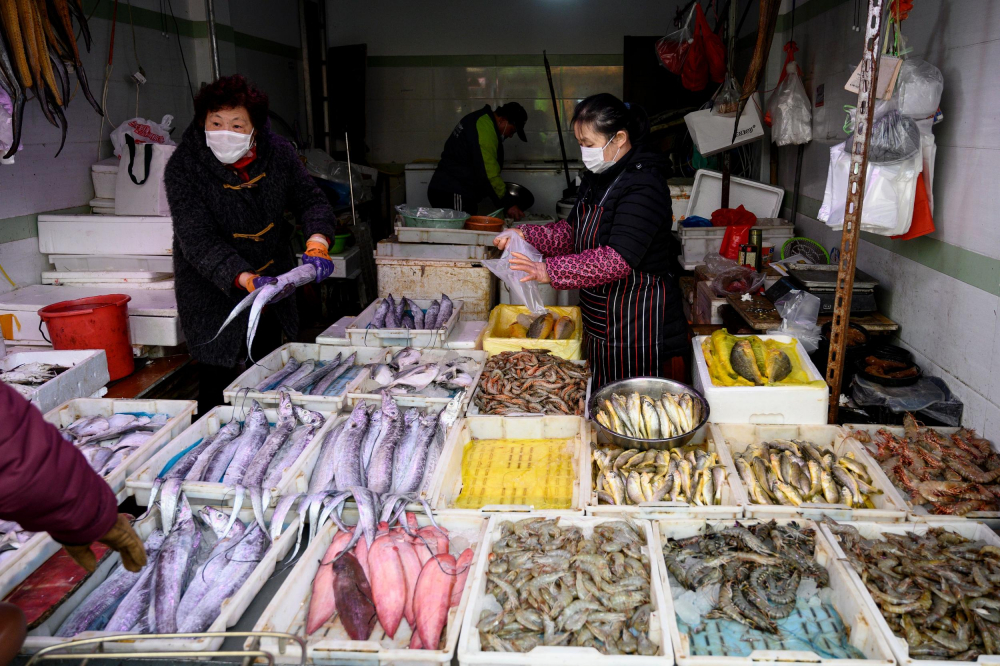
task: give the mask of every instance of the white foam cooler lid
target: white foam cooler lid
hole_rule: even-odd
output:
[[[114,173],[118,172],[120,161],[118,157],[112,156],[92,164],[91,168],[93,172]]]
[[[120,293],[131,296],[128,306],[129,315],[169,317],[177,317],[176,297],[174,290],[148,290],[120,288],[116,285],[102,288],[96,287],[76,287],[49,285],[31,285],[0,295],[0,311],[29,311],[34,312],[43,307],[58,302],[103,295]]]
[[[741,205],[758,218],[779,218],[784,189],[744,178],[732,177],[730,185],[730,208],[736,208]],[[685,216],[698,216],[710,219],[713,212],[721,207],[722,173],[703,169],[697,171],[690,193],[690,198]]]

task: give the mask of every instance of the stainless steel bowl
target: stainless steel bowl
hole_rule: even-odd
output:
[[[691,387],[673,380],[653,377],[640,377],[621,380],[606,385],[592,395],[589,405],[589,414],[596,428],[607,435],[613,443],[624,448],[641,450],[654,449],[665,450],[685,446],[709,420],[710,410],[708,403],[700,393]],[[594,419],[598,410],[603,407],[605,400],[610,400],[613,393],[627,395],[635,392],[658,400],[664,393],[687,394],[700,403],[702,419],[693,430],[682,435],[663,439],[639,439],[620,434],[606,428]]]
[[[526,212],[534,204],[535,200],[533,194],[525,187],[519,184],[511,182],[505,182],[507,194],[511,199],[521,210]]]

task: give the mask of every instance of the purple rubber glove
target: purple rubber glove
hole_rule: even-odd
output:
[[[251,282],[253,287],[253,291],[254,291],[266,285],[270,285],[277,284],[278,282],[277,278],[268,276],[258,276],[253,278]]]
[[[306,250],[302,258],[303,264],[312,265],[316,271],[316,282],[318,283],[328,278],[334,271],[334,265],[329,255],[327,247],[321,242],[311,240],[306,243]]]

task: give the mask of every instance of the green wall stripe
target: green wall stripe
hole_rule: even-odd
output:
[[[416,56],[369,56],[366,61],[369,67],[503,67],[544,66],[542,54],[515,54],[513,55],[438,55]],[[623,66],[623,54],[552,54],[548,56],[550,66]]]
[[[867,242],[994,295],[1000,296],[1000,260],[950,244],[938,239],[926,236],[910,240],[894,240],[888,237],[861,231],[861,239]],[[818,222],[818,212],[822,202],[799,194],[799,213]],[[784,201],[788,205],[792,198],[792,191],[786,190]],[[784,208],[786,215],[790,216],[790,205]]]
[[[79,206],[69,208],[33,214],[24,215],[0,219],[0,243],[8,243],[38,236],[38,228],[37,224],[39,215],[58,214],[62,215],[79,214],[89,214],[91,210],[90,206]]]
[[[132,22],[139,27],[160,31],[165,29],[172,34],[178,33],[183,37],[195,39],[208,38],[208,21],[194,21],[180,17],[176,18],[176,29],[173,17],[169,14],[133,6],[131,10]],[[216,35],[218,40],[233,43],[237,46],[285,58],[301,60],[301,48],[264,38],[236,31],[230,25],[216,23]],[[86,15],[111,21],[114,3],[110,0],[85,0]],[[117,20],[119,29],[127,28],[129,20],[129,8],[127,4],[119,3]]]

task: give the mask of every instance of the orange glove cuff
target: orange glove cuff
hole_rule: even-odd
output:
[[[260,276],[256,274],[247,272],[245,273],[241,273],[237,278],[237,284],[248,292],[252,293],[254,290],[253,280]]]
[[[306,250],[304,254],[308,256],[329,260],[331,259],[328,251],[328,247],[319,241],[308,240],[306,244]]]

